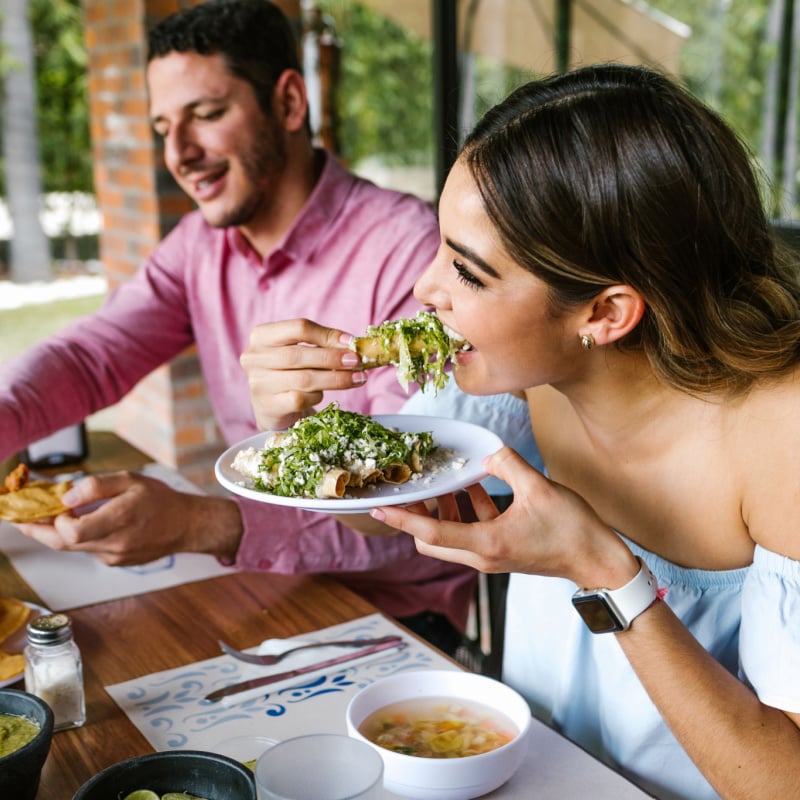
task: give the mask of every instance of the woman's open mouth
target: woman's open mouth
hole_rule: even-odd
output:
[[[473,346],[460,334],[447,326],[446,324],[442,323],[442,326],[445,332],[451,341],[451,352],[454,356],[460,352],[467,352],[473,350]]]

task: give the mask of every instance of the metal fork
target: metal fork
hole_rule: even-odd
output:
[[[218,644],[225,653],[245,662],[264,666],[275,665],[292,653],[313,648],[336,646],[343,646],[364,647],[396,641],[400,643],[403,639],[398,635],[390,635],[378,638],[347,640],[311,643],[298,646],[277,654],[267,654],[263,655],[244,652],[236,649],[218,639]]]

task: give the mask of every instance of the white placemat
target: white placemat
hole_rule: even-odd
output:
[[[9,559],[16,570],[52,611],[65,610],[152,591],[228,573],[232,568],[223,566],[211,555],[184,553],[168,556],[146,564],[130,567],[108,567],[87,553],[55,551],[22,534],[19,529],[9,523],[0,521],[0,549]],[[199,493],[199,489],[170,468],[157,464],[149,464],[139,471],[164,482],[181,491]]]
[[[201,700],[210,691],[245,677],[250,667],[226,655],[107,687],[107,691],[155,750],[198,749],[221,753],[243,761],[257,758],[266,748],[283,739],[315,732],[346,734],[345,712],[352,695],[373,681],[403,670],[436,669],[460,669],[428,646],[407,634],[379,613],[286,640],[268,640],[262,644],[263,650],[282,651],[299,642],[382,636],[397,633],[407,636],[409,648],[380,655],[371,660],[351,662],[317,677],[310,675],[287,683],[267,686],[261,694],[229,707]],[[561,800],[587,796],[600,800],[644,800],[648,795],[534,718],[528,757],[508,783],[486,796],[495,800]],[[263,671],[283,672],[296,656],[289,656],[284,662]],[[384,790],[385,800],[401,800],[397,794]],[[310,653],[302,654],[302,662],[307,662]]]
[[[418,669],[459,669],[454,664],[379,614],[375,614],[283,641],[285,649],[302,642],[378,637],[396,633],[404,636],[409,646],[402,650],[392,650],[340,665],[322,673],[315,673],[267,686],[253,696],[252,691],[232,698],[233,704],[212,703],[203,699],[211,691],[259,674],[273,674],[326,657],[317,650],[295,654],[273,667],[255,667],[225,655],[106,687],[107,691],[155,750],[194,749],[222,752],[228,740],[250,736],[280,740],[313,732],[346,733],[345,708],[356,691],[378,679],[400,671]],[[263,646],[276,649],[276,640],[269,640]]]

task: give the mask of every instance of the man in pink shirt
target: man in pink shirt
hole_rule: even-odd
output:
[[[169,17],[151,33],[147,77],[153,128],[163,138],[165,163],[174,177],[198,205],[158,246],[137,275],[114,291],[101,309],[13,360],[0,371],[0,460],[118,400],[145,375],[195,344],[215,415],[226,441],[232,444],[259,431],[250,402],[248,371],[239,363],[242,352],[257,353],[259,341],[282,336],[287,347],[305,342],[303,317],[343,332],[359,333],[368,325],[417,312],[412,286],[439,246],[438,227],[431,207],[414,197],[378,188],[344,170],[330,155],[311,147],[306,93],[290,28],[278,8],[265,0],[213,0]],[[64,499],[73,509],[101,500],[108,501],[84,516],[61,515],[50,525],[23,525],[25,533],[54,548],[87,551],[109,565],[143,563],[173,552],[208,552],[242,569],[295,573],[330,572],[387,613],[399,618],[451,652],[464,625],[474,582],[473,571],[421,556],[408,536],[363,537],[329,516],[240,499],[182,494],[140,474],[118,473],[85,478]],[[391,370],[361,371],[355,355],[342,345],[338,391],[320,393],[320,405],[335,399],[344,408],[370,414],[395,412],[406,399]],[[294,392],[271,389],[289,422],[304,410],[293,406]],[[252,379],[265,380],[262,362]]]

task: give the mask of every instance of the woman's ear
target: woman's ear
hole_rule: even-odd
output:
[[[627,285],[616,285],[605,288],[592,302],[590,312],[580,329],[579,335],[590,334],[597,345],[610,344],[621,339],[633,330],[641,320],[646,308],[646,304],[640,293]]]
[[[305,84],[301,74],[295,70],[286,69],[279,76],[273,92],[273,107],[278,121],[287,132],[293,133],[303,129],[305,125],[308,112],[308,102]]]

